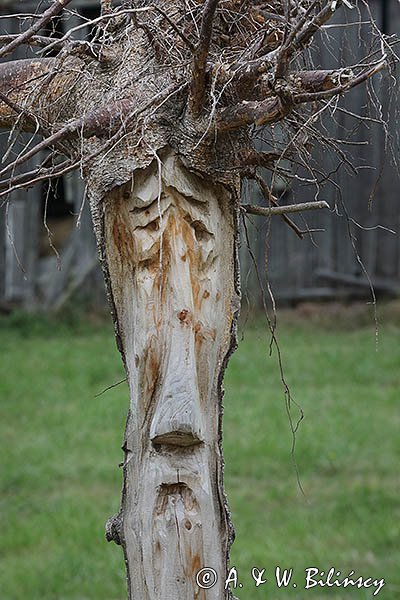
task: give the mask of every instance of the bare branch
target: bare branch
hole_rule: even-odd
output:
[[[192,69],[192,78],[190,92],[189,108],[192,115],[196,117],[200,114],[203,105],[206,85],[206,74],[207,60],[212,36],[213,24],[215,14],[219,0],[206,0],[203,12],[199,43],[194,57]]]
[[[279,50],[277,58],[276,77],[278,78],[283,77],[286,72],[288,68],[288,61],[289,57],[292,52],[292,44],[297,34],[305,24],[308,18],[318,3],[318,0],[314,0],[300,18],[288,36],[284,43]],[[332,14],[332,9],[330,9]]]
[[[11,178],[7,181],[2,183],[0,189],[0,197],[6,197],[6,200],[0,205],[0,209],[7,200],[7,198],[11,192],[21,189],[26,189],[32,187],[36,184],[43,181],[49,181],[60,177],[76,169],[80,166],[80,161],[73,161],[67,160],[54,168],[46,169],[38,169],[30,173],[30,177],[25,179],[21,175],[21,179],[17,180],[21,182],[15,185],[15,178]]]
[[[0,58],[4,57],[8,55],[21,45],[27,43],[29,39],[36,34],[50,22],[52,18],[60,14],[65,7],[72,1],[70,0],[55,0],[53,3],[33,25],[26,31],[22,33],[14,39],[6,46],[0,50]]]
[[[242,205],[241,208],[245,213],[268,217],[275,215],[283,215],[289,213],[308,211],[318,209],[330,208],[328,203],[324,201],[317,201],[313,202],[309,202],[298,204],[266,208],[254,205]]]
[[[332,17],[334,13],[342,4],[342,0],[333,1],[329,0],[326,5],[315,17],[305,24],[302,30],[297,35],[293,41],[293,51],[303,48],[307,45],[318,30]]]
[[[294,95],[294,101],[298,104],[310,102],[317,100],[328,99],[336,95],[343,94],[356,86],[364,82],[387,66],[386,57],[371,68],[365,71],[356,77],[348,78],[346,82],[334,88],[316,92],[306,93],[302,93]]]
[[[80,118],[72,121],[36,145],[30,150],[18,157],[15,161],[8,165],[0,171],[0,177],[4,175],[11,170],[26,162],[40,152],[51,146],[55,146],[61,142],[81,135],[86,138],[98,134],[103,134],[108,135],[114,132],[116,127],[120,126],[132,103],[126,100],[121,100],[109,105],[104,106],[99,109]]]
[[[264,197],[265,201],[270,205],[272,204],[273,206],[278,207],[279,203],[276,197],[272,193],[269,187],[266,182],[262,177],[257,174],[256,173],[253,177],[257,184]],[[303,239],[303,233],[291,219],[283,213],[282,219],[295,233],[300,239]]]
[[[275,123],[283,119],[298,105],[329,98],[339,95],[364,82],[386,66],[386,55],[381,61],[357,76],[352,75],[352,69],[346,69],[327,71],[306,71],[295,74],[292,79],[298,86],[311,91],[307,92],[293,93],[288,83],[284,80],[280,80],[280,86],[275,85],[276,96],[270,97],[265,100],[257,101],[244,101],[236,105],[221,109],[217,122],[217,126],[220,131],[227,131],[254,124],[258,126]]]
[[[217,127],[220,132],[224,132],[240,128],[254,124],[258,126],[275,123],[285,118],[293,107],[288,105],[286,106],[282,103],[279,97],[275,97],[264,101],[254,102],[250,102],[244,101],[232,107],[227,107],[221,110],[217,119]]]
[[[58,41],[53,38],[39,35],[34,35],[22,43],[24,44],[28,44],[32,46],[36,46],[46,48],[49,44],[53,44]],[[0,35],[0,45],[2,46],[8,44],[17,40],[20,36],[20,34],[11,34],[7,35]],[[60,43],[60,44],[54,46],[55,49],[60,49],[64,47],[64,44]]]

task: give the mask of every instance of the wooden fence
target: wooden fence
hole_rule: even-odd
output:
[[[270,224],[257,217],[251,219],[250,231],[251,245],[257,267],[262,275],[265,271],[265,258],[267,249],[267,274],[275,297],[292,301],[316,298],[339,298],[345,296],[370,296],[370,281],[377,292],[399,293],[400,287],[400,215],[399,172],[394,163],[400,161],[399,129],[399,83],[390,74],[390,85],[397,98],[389,90],[389,74],[385,73],[376,77],[367,90],[366,85],[355,88],[342,100],[333,118],[324,118],[324,137],[344,141],[338,146],[358,169],[357,177],[345,163],[336,174],[331,175],[332,182],[322,186],[318,194],[318,199],[327,201],[333,210],[304,215],[310,229],[325,229],[301,240],[278,217],[273,218]],[[340,61],[345,65],[357,64],[368,51],[369,39],[367,26],[350,25],[345,28],[330,27],[321,36],[314,63],[323,68],[333,68]],[[368,2],[379,26],[389,34],[400,33],[400,7],[396,0]],[[244,248],[242,254],[242,280],[245,288],[258,303],[262,294],[252,258]],[[328,173],[335,170],[340,160],[325,148],[319,147],[313,155],[318,169]],[[315,186],[305,187],[294,185],[284,194],[283,202],[312,200],[316,192]],[[378,112],[371,106],[374,93],[383,107],[383,114],[389,113],[389,120],[385,127],[368,119],[372,116],[379,118]],[[263,203],[257,189],[249,184],[245,191],[247,201]],[[366,21],[368,15],[364,6],[360,14],[353,14],[354,20]],[[344,22],[342,13],[331,25]],[[297,217],[296,221],[303,230],[304,222]],[[354,114],[362,114],[365,118],[362,122]],[[301,175],[311,177],[304,169]]]
[[[247,251],[244,234],[241,253],[242,287],[256,303],[260,303],[266,287],[265,272],[276,298],[289,301],[316,298],[338,298],[351,295],[369,296],[369,277],[377,291],[397,293],[400,286],[400,240],[399,179],[391,159],[399,160],[399,130],[395,106],[388,91],[388,74],[376,76],[370,92],[363,86],[352,90],[339,106],[330,121],[325,119],[324,139],[336,138],[344,142],[338,145],[347,157],[351,152],[353,164],[359,167],[358,177],[351,175],[349,166],[345,164],[319,192],[318,198],[327,200],[333,211],[321,211],[305,217],[310,229],[325,229],[299,240],[278,216],[269,221],[255,216],[247,223],[252,252]],[[0,304],[18,304],[26,306],[59,306],[90,277],[98,298],[102,298],[101,277],[96,262],[96,252],[88,207],[84,205],[80,229],[76,227],[77,214],[81,211],[84,188],[79,175],[71,175],[59,186],[62,199],[70,208],[70,216],[65,218],[68,234],[63,237],[58,249],[61,259],[62,271],[58,270],[58,259],[53,252],[42,253],[40,241],[46,236],[43,220],[45,188],[37,186],[25,192],[11,194],[9,203],[0,212]],[[365,25],[335,28],[335,24],[343,22],[343,13],[323,33],[314,58],[315,65],[325,68],[337,66],[339,60],[346,64],[355,64],[366,54],[370,38]],[[372,0],[369,4],[378,24],[388,33],[398,33],[400,29],[400,9],[397,0]],[[306,188],[297,183],[286,186],[282,202],[313,200],[316,188]],[[328,172],[336,170],[338,158],[321,146],[314,155],[318,170]],[[385,112],[391,115],[386,128],[368,119],[373,92],[378,97]],[[255,186],[246,185],[244,191],[246,201],[263,204]],[[16,19],[2,19],[0,23],[0,32],[16,33]],[[0,15],[20,10],[20,2],[2,2]],[[76,2],[73,7],[92,12],[100,5],[97,1]],[[9,146],[8,134],[2,133],[0,137],[0,154]],[[38,2],[24,2],[24,11],[34,10]],[[354,12],[354,20],[365,21],[367,16],[365,7],[361,15]],[[310,178],[310,174],[301,169],[296,175]],[[73,26],[78,17],[70,16],[68,27]],[[27,56],[27,49],[20,49],[19,57]],[[300,217],[295,217],[301,228],[306,227]],[[354,114],[364,115],[362,122]],[[352,219],[346,218],[345,210]]]
[[[10,193],[6,206],[0,210],[0,306],[19,305],[26,307],[56,308],[62,305],[73,293],[84,285],[90,288],[95,300],[105,301],[102,278],[98,264],[96,246],[88,204],[84,199],[84,184],[77,172],[65,177],[56,185],[56,194],[45,185],[38,185],[26,191]],[[10,18],[0,20],[0,33],[18,33],[24,20]],[[0,7],[0,16],[21,11],[20,3],[10,1]],[[74,3],[77,8],[84,7],[89,17],[100,3],[86,0]],[[2,132],[0,136],[0,154],[4,154],[10,143],[9,134]],[[82,22],[80,18],[71,14],[66,23],[69,29]],[[24,2],[23,12],[34,12],[39,2]],[[25,58],[31,55],[29,49],[21,48],[12,57]],[[60,214],[52,218],[52,203],[64,207]],[[75,34],[83,38],[88,33],[82,29]],[[47,201],[49,210],[45,217],[45,205]]]

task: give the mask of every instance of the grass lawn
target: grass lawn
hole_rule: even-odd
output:
[[[400,599],[399,419],[398,400],[400,385],[400,321],[381,325],[378,353],[371,325],[356,328],[334,322],[335,329],[319,325],[312,319],[287,319],[279,333],[287,380],[295,399],[306,413],[298,435],[296,455],[305,497],[299,490],[290,452],[291,440],[276,356],[268,357],[268,337],[262,320],[246,327],[245,336],[227,371],[224,426],[227,491],[237,534],[230,561],[238,569],[243,588],[235,591],[240,600],[327,598],[337,600],[372,598],[373,588],[363,590],[319,587],[304,591],[304,568],[316,566],[325,571],[334,566],[346,576],[351,569],[363,577],[385,578],[386,585],[377,597],[386,600]],[[0,507],[0,600],[124,600],[125,578],[121,549],[104,541],[104,522],[119,509],[121,445],[127,405],[126,383],[95,398],[96,393],[124,377],[110,324],[77,322],[72,323],[17,316],[0,322],[1,350],[0,373],[0,434],[1,438]],[[293,568],[296,588],[278,589],[272,577],[275,567]],[[268,583],[256,588],[251,579],[251,567],[266,568]]]

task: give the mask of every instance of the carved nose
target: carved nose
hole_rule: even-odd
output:
[[[200,444],[203,440],[199,390],[197,380],[197,372],[194,348],[194,335],[191,328],[178,326],[173,329],[170,342],[170,349],[162,388],[160,392],[150,428],[150,436],[153,443],[177,446],[190,446]]]

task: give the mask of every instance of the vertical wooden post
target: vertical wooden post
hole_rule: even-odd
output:
[[[229,595],[224,586],[229,550],[233,535],[223,489],[223,464],[221,443],[222,379],[228,358],[235,346],[235,328],[239,305],[236,247],[237,231],[235,197],[223,186],[206,180],[186,170],[177,156],[170,152],[144,170],[134,173],[132,182],[111,192],[104,203],[104,241],[107,270],[121,348],[130,388],[130,406],[124,440],[124,486],[120,513],[107,522],[107,538],[123,545],[128,575],[130,600],[221,600]],[[196,574],[204,567],[214,568],[218,575],[217,584],[207,592],[198,585]]]

